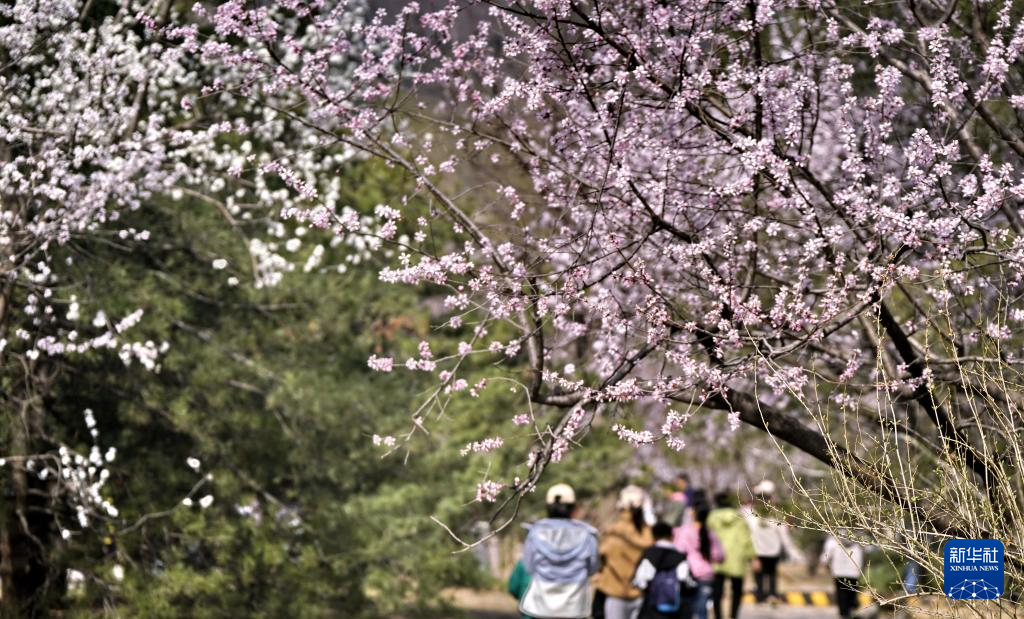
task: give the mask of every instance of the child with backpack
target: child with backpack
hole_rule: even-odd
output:
[[[644,551],[638,564],[632,581],[634,586],[643,591],[643,601],[638,619],[677,619],[686,615],[688,596],[693,587],[685,554],[677,550],[672,540],[673,528],[665,522],[657,522],[652,530],[655,543]]]

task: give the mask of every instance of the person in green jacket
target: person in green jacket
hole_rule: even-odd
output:
[[[731,619],[738,619],[743,592],[744,579],[748,566],[757,562],[749,527],[746,521],[735,507],[731,494],[723,492],[715,495],[715,507],[707,518],[707,526],[719,539],[725,552],[725,561],[715,565],[712,597],[715,619],[723,619],[723,597],[726,581],[730,583]]]
[[[508,591],[516,600],[520,600],[527,590],[531,579],[529,574],[526,569],[522,560],[519,560],[515,565],[509,579],[507,587]],[[534,619],[527,615],[521,614],[522,619]]]

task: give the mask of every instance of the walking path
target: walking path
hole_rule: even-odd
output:
[[[745,594],[741,615],[742,619],[829,619],[838,616],[834,604],[834,595],[831,579],[820,573],[814,576],[807,575],[805,568],[783,563],[780,567],[779,588],[783,592],[781,605],[754,604],[754,597],[752,593]],[[518,619],[515,601],[504,591],[476,591],[460,589],[449,592],[451,598],[458,607],[468,611],[474,619]],[[861,594],[861,607],[870,605],[871,601],[867,595]]]
[[[766,604],[754,604],[752,599],[741,608],[741,619],[829,619],[838,616],[826,593],[818,591],[807,594],[792,593],[786,596],[787,600],[795,603],[780,604],[774,607]],[[504,592],[486,591],[455,590],[450,593],[456,605],[465,610],[475,619],[518,619],[515,601]]]
[[[780,606],[773,608],[766,605],[752,605],[741,608],[741,619],[830,619],[838,616],[834,607],[826,609],[815,607],[800,607]],[[484,610],[470,610],[470,616],[474,619],[519,619],[513,605],[512,609],[506,611]]]

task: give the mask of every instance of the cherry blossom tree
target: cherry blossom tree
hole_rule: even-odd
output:
[[[47,555],[76,532],[120,513],[103,489],[117,454],[116,446],[104,445],[92,410],[81,410],[80,434],[90,436],[91,449],[81,454],[52,434],[47,409],[52,382],[65,365],[84,355],[111,353],[156,372],[167,343],[133,339],[132,330],[144,317],[144,307],[118,313],[97,306],[78,276],[77,261],[88,258],[87,243],[117,245],[127,258],[136,244],[149,242],[149,231],[121,225],[122,216],[175,186],[187,184],[201,170],[210,143],[226,126],[192,128],[178,93],[196,77],[184,61],[184,51],[166,52],[160,44],[144,39],[145,26],[135,18],[145,8],[161,9],[150,25],[170,18],[170,5],[47,0],[7,3],[0,8],[0,215],[0,408],[3,412],[0,449],[4,498],[0,526],[0,583],[4,609],[25,617],[42,607],[44,591],[58,578]]]
[[[71,528],[29,519],[31,496],[61,494],[82,510],[79,526],[117,511],[95,487],[116,450],[78,456],[46,439],[42,421],[50,377],[73,356],[106,349],[157,371],[162,343],[130,339],[146,308],[117,315],[91,306],[74,279],[83,242],[148,243],[148,231],[120,226],[121,215],[158,196],[202,198],[246,238],[254,287],[272,286],[296,266],[287,256],[288,227],[313,226],[331,231],[359,259],[370,251],[392,258],[380,281],[442,290],[436,327],[466,337],[450,351],[425,340],[409,359],[381,351],[367,360],[377,372],[429,372],[437,381],[405,432],[373,436],[384,454],[408,448],[422,432],[443,432],[447,402],[509,387],[522,397],[508,424],[535,437],[521,470],[492,472],[466,495],[512,515],[523,496],[591,430],[612,431],[627,443],[681,450],[700,437],[689,420],[710,418],[726,431],[748,423],[835,469],[841,493],[878,506],[857,516],[914,537],[922,554],[946,536],[1003,538],[1012,556],[1021,546],[1020,368],[1024,125],[1024,29],[1020,7],[1009,1],[927,0],[882,5],[822,0],[693,2],[565,0],[403,3],[390,11],[334,0],[198,3],[185,15],[170,1],[119,3],[45,0],[0,6],[0,365],[3,369],[4,449],[14,500],[5,504],[0,550],[4,591],[18,591],[10,556]],[[416,190],[362,215],[339,201],[339,165],[355,157],[376,157],[416,178]],[[458,448],[470,455],[509,449],[505,436],[483,436]],[[822,524],[842,522],[821,489],[805,489]],[[22,562],[37,581],[45,566],[34,549]],[[493,377],[470,382],[466,368],[492,363]],[[1022,579],[1021,565],[1010,561],[1011,579]]]
[[[74,283],[82,241],[148,243],[147,231],[119,226],[121,215],[155,196],[197,192],[234,227],[272,212],[276,220],[248,240],[255,286],[272,286],[294,266],[277,247],[289,225],[330,229],[353,253],[392,252],[380,281],[444,290],[437,327],[466,335],[456,349],[436,351],[427,340],[410,359],[380,352],[367,361],[375,371],[431,373],[438,380],[404,433],[374,436],[384,453],[404,449],[422,432],[443,431],[446,402],[509,386],[522,396],[508,422],[536,438],[521,470],[493,473],[467,493],[507,514],[591,430],[612,431],[628,443],[684,450],[693,416],[716,418],[724,430],[748,423],[822,461],[854,492],[881,499],[875,514],[887,524],[911,520],[910,533],[924,542],[949,536],[1002,538],[1013,555],[1021,546],[1020,355],[1022,228],[1022,18],[1014,2],[922,1],[880,5],[816,0],[696,2],[561,0],[405,3],[392,12],[327,0],[202,4],[179,16],[172,2],[118,3],[47,0],[0,6],[0,360],[7,431],[4,438],[14,500],[6,503],[0,549],[4,590],[17,592],[11,550],[41,547],[59,531],[50,518],[30,522],[30,497],[64,493],[81,509],[81,525],[116,510],[93,486],[117,451],[79,457],[46,441],[42,422],[49,379],[64,359],[100,349],[158,370],[162,342],[132,341],[129,331],[145,311],[114,315],[89,305]],[[376,157],[416,177],[416,189],[364,217],[338,201],[338,164],[354,157]],[[483,436],[459,449],[478,454],[508,448],[502,436]],[[495,364],[490,380],[470,382],[464,370],[478,363]],[[82,483],[51,484],[46,477],[84,468]],[[21,562],[37,581],[45,566],[33,549]]]
[[[490,382],[515,385],[524,399],[514,422],[533,429],[537,442],[520,477],[481,480],[476,498],[511,506],[601,418],[625,441],[684,449],[691,416],[720,416],[723,428],[749,423],[811,455],[919,524],[923,535],[1018,538],[1021,513],[1018,408],[1022,226],[1023,19],[1013,2],[911,2],[880,5],[823,0],[696,2],[561,0],[410,3],[354,21],[349,3],[299,0],[257,6],[237,1],[195,8],[210,30],[158,33],[221,72],[202,95],[213,102],[241,97],[302,136],[273,153],[274,161],[238,170],[245,178],[272,175],[291,190],[281,215],[401,251],[381,281],[446,288],[443,328],[472,330],[458,351],[433,352],[426,341],[415,358],[370,357],[378,371],[435,372],[439,386],[413,418],[409,435],[374,437],[383,449],[398,449],[417,433],[442,424],[444,402],[482,389],[459,378],[470,358],[530,365],[525,379],[513,369]],[[341,148],[383,159],[418,178],[417,193],[379,207],[374,225],[358,222],[319,196],[333,181],[329,166],[304,166],[303,158]],[[945,483],[955,478],[972,489],[986,516],[964,518],[970,508],[949,503]],[[439,245],[433,241],[439,215],[461,242]],[[469,450],[501,449],[500,437],[481,437]]]

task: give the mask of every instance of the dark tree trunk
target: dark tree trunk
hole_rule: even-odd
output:
[[[4,359],[0,356],[0,367],[6,373],[0,375],[0,454],[8,458],[7,464],[0,469],[0,617],[35,617],[47,614],[55,570],[51,561],[56,538],[51,499],[52,482],[41,479],[28,468],[27,457],[44,451],[44,409],[41,395],[49,382],[42,368],[27,360]],[[9,336],[12,329],[7,328],[12,285],[6,285],[0,292],[0,336]],[[12,371],[19,367],[23,372]]]
[[[36,617],[48,614],[49,602],[54,573],[50,560],[55,539],[49,483],[40,479],[28,468],[25,456],[34,453],[41,423],[39,407],[29,399],[16,409],[8,402],[6,419],[8,423],[6,452],[10,457],[2,479],[2,521],[0,525],[0,581],[2,585],[2,597],[0,601],[0,614],[4,617]]]

